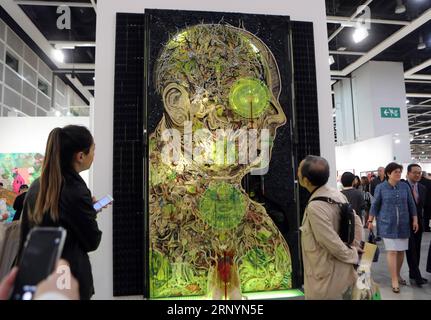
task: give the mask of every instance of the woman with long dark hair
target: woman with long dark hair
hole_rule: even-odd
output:
[[[100,242],[102,233],[99,229],[96,220],[96,212],[94,208],[91,193],[79,173],[89,169],[93,161],[95,146],[93,138],[88,129],[82,126],[70,125],[63,128],[56,128],[51,131],[48,138],[42,170],[40,178],[34,181],[27,194],[22,216],[21,239],[20,248],[22,248],[28,233],[32,227],[37,226],[63,227],[68,231],[63,251],[62,258],[69,262],[72,275],[78,279],[81,300],[89,300],[94,293],[92,271],[88,253],[97,249]]]

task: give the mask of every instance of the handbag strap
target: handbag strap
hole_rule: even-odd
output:
[[[314,198],[309,200],[307,204],[313,201],[322,201],[332,204],[342,205],[342,203],[336,201],[331,198],[327,197],[320,196],[318,197],[314,197]]]

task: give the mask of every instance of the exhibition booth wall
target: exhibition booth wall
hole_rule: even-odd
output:
[[[81,125],[91,129],[89,117],[0,117],[0,155],[11,155],[13,154],[18,156],[21,154],[44,154],[49,133],[53,129],[57,127],[63,127],[67,125]],[[88,185],[91,186],[91,171],[85,171],[80,174]]]
[[[93,191],[102,194],[112,194],[114,181],[112,175],[114,168],[112,160],[117,155],[113,154],[113,142],[114,128],[113,124],[114,102],[114,84],[116,12],[142,13],[148,8],[194,10],[226,12],[237,12],[263,14],[288,15],[292,20],[307,21],[313,22],[316,63],[316,71],[319,111],[320,150],[322,155],[328,159],[332,167],[335,168],[335,160],[330,96],[329,69],[327,61],[328,51],[326,39],[325,10],[324,1],[315,1],[312,7],[302,1],[290,1],[286,4],[275,1],[263,3],[255,1],[244,3],[234,3],[223,1],[204,5],[195,1],[184,2],[180,5],[173,1],[166,1],[162,4],[155,1],[122,1],[120,6],[119,1],[102,1],[98,6],[97,35],[96,71],[98,75],[96,83],[96,94],[94,116],[94,132],[97,145],[97,155],[95,159],[93,181]],[[103,233],[102,242],[99,248],[91,257],[95,283],[96,299],[113,299],[113,221],[112,212],[109,208],[98,220]],[[124,273],[116,277],[128,278],[128,274]],[[335,178],[331,181],[335,185]]]
[[[394,161],[400,163],[409,163],[410,159],[410,154],[409,150],[405,148],[405,144],[401,144],[399,140],[409,140],[409,136],[389,134],[354,143],[336,147],[336,164],[337,176],[339,176],[346,171],[354,172],[354,174],[360,176],[362,172],[376,171],[379,166],[385,167],[389,163]]]

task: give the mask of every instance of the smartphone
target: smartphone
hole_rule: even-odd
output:
[[[28,234],[24,247],[13,291],[10,297],[11,300],[32,300],[35,293],[37,284],[48,277],[54,270],[55,266],[61,255],[66,237],[66,230],[60,227],[34,227]]]
[[[110,195],[106,195],[106,196],[99,200],[95,203],[93,205],[94,209],[98,212],[104,207],[112,203],[114,199]]]

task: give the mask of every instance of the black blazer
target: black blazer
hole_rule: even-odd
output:
[[[426,209],[430,210],[431,206],[431,180],[426,178],[420,178],[422,179],[418,182],[425,186],[425,187],[427,191],[425,203],[425,209]]]
[[[418,217],[418,223],[420,228],[419,231],[423,231],[423,212],[425,205],[427,194],[427,190],[425,186],[420,183],[418,183],[419,202],[417,203],[416,204],[417,213]],[[413,191],[408,181],[405,181],[409,186],[411,190],[413,197]]]
[[[45,213],[43,220],[40,226],[60,226],[67,230],[67,235],[62,255],[62,258],[69,262],[72,274],[79,282],[80,295],[81,299],[86,300],[90,299],[94,292],[93,280],[91,266],[89,259],[88,253],[97,249],[101,240],[102,233],[99,229],[96,220],[96,212],[92,204],[92,197],[90,191],[81,177],[75,171],[71,170],[63,173],[64,179],[60,195],[59,208],[59,222],[54,222],[51,218],[49,213]],[[33,226],[28,217],[29,208],[34,208],[36,200],[40,187],[39,179],[33,182],[28,192],[24,206],[22,217],[20,248],[20,258],[23,245],[26,239],[28,233]]]

